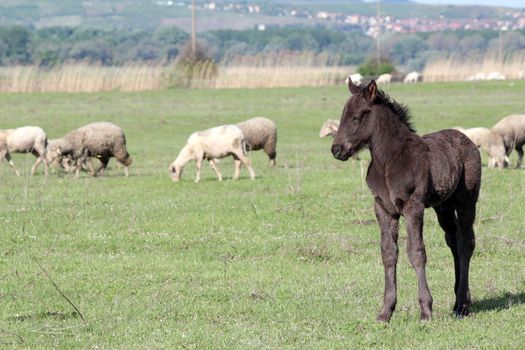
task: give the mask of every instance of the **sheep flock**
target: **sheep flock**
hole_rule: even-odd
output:
[[[34,176],[39,165],[43,162],[44,176],[48,176],[48,166],[61,168],[66,173],[74,172],[76,178],[82,170],[88,171],[92,176],[102,176],[111,157],[123,166],[125,176],[129,176],[129,167],[133,161],[127,150],[126,137],[122,128],[110,122],[96,122],[77,128],[57,139],[50,139],[42,128],[35,126],[24,126],[12,129],[0,129],[0,162],[5,158],[16,174],[21,176],[11,156],[12,153],[31,153],[37,158],[29,173]],[[255,172],[246,152],[262,150],[267,154],[271,167],[276,165],[277,127],[276,122],[264,117],[256,117],[241,122],[213,127],[192,133],[174,161],[168,167],[168,174],[174,182],[180,181],[185,165],[193,159],[196,169],[195,182],[199,182],[202,164],[206,159],[220,182],[223,177],[217,166],[218,160],[232,155],[235,164],[233,180],[239,179],[241,167],[245,166],[251,179],[255,179]],[[479,149],[488,155],[488,168],[505,168],[511,166],[509,158],[512,151],[516,150],[518,157],[516,168],[521,167],[523,156],[523,146],[525,142],[525,114],[514,114],[504,118],[491,127],[476,127],[468,129],[454,127],[471,139]],[[329,119],[321,126],[319,137],[335,136],[339,127],[339,119]],[[403,83],[416,83],[422,78],[418,72],[411,72],[403,79]],[[378,83],[389,84],[392,80],[392,74],[383,74],[376,78]],[[359,83],[363,80],[363,76],[355,72],[346,78]],[[484,80],[488,77],[480,73],[468,80]],[[493,72],[489,75],[491,79],[505,79]],[[93,164],[93,158],[98,159],[100,166],[95,170]]]
[[[44,175],[48,177],[48,168],[50,164],[60,168],[67,173],[74,172],[77,179],[81,170],[88,170],[93,177],[102,176],[111,158],[115,158],[124,168],[125,177],[129,176],[129,167],[132,163],[132,159],[127,149],[125,133],[122,128],[110,122],[96,122],[78,128],[69,132],[60,138],[48,139],[47,135],[42,128],[33,126],[26,126],[13,129],[0,130],[0,161],[5,158],[16,174],[21,176],[12,159],[11,153],[33,153],[37,159],[31,169],[31,175],[34,175],[40,163],[44,163]],[[175,160],[170,165],[168,169],[171,179],[175,182],[180,180],[184,167],[189,161],[194,160],[196,167],[196,175],[195,182],[199,182],[201,167],[203,160],[207,160],[217,176],[219,181],[223,181],[217,165],[217,160],[231,155],[235,161],[235,172],[233,176],[234,180],[238,179],[242,165],[247,168],[251,179],[255,179],[255,174],[250,160],[247,156],[247,151],[263,150],[268,156],[272,168],[276,163],[277,125],[271,120],[264,117],[255,117],[234,125],[225,125],[195,132],[191,135]],[[95,170],[93,166],[93,158],[98,159],[100,166]]]

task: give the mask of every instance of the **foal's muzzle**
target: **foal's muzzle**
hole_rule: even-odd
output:
[[[345,161],[349,159],[351,155],[351,151],[349,150],[345,150],[343,146],[338,144],[333,144],[331,150],[332,153],[335,158],[342,161]]]

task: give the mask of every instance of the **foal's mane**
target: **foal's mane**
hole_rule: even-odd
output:
[[[387,107],[397,116],[399,120],[408,127],[411,132],[416,132],[412,124],[410,112],[408,106],[407,106],[396,101],[388,95],[382,90],[378,89],[376,93],[376,98],[375,103],[381,104]],[[366,87],[362,87],[361,90],[362,94],[366,93]]]

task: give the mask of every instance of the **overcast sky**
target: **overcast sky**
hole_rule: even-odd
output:
[[[514,7],[525,8],[525,0],[415,0],[416,2],[430,4],[448,4],[471,5],[476,5],[497,6],[503,6]]]

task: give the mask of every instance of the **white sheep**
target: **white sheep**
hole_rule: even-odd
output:
[[[16,168],[12,159],[9,153],[32,153],[37,159],[31,169],[31,174],[33,176],[38,166],[42,161],[44,164],[44,175],[48,176],[48,163],[46,157],[46,152],[47,138],[46,134],[42,128],[33,126],[19,127],[21,128],[0,130],[0,161],[5,158],[15,171],[16,175],[20,176],[19,172]]]
[[[377,78],[376,83],[381,84],[387,84],[391,83],[392,77],[392,75],[388,73],[384,73],[386,74],[382,74]]]
[[[350,74],[345,80],[345,85],[348,85],[349,81],[350,78],[351,80],[354,84],[359,85],[362,83],[363,77],[360,73],[352,73],[354,74]]]
[[[507,156],[501,157],[505,150],[503,140],[501,136],[495,133],[490,129],[482,127],[476,127],[468,129],[455,128],[463,133],[472,140],[477,147],[482,149],[488,155],[489,159],[488,167],[491,168],[497,167],[502,168],[505,163],[509,164],[509,160]]]
[[[492,132],[498,135],[503,139],[504,147],[504,154],[500,151],[498,155],[500,159],[505,155],[509,157],[514,148],[518,154],[518,161],[516,167],[517,168],[521,167],[523,155],[523,146],[525,143],[525,115],[511,115],[504,118],[492,127]]]
[[[420,75],[418,72],[414,71],[407,74],[403,81],[405,83],[417,83],[420,77]]]
[[[243,132],[247,151],[254,151],[262,149],[269,156],[271,166],[275,166],[277,134],[277,128],[275,122],[265,117],[255,117],[236,124],[241,130]]]
[[[211,167],[217,175],[219,181],[222,181],[222,176],[216,165],[215,160],[231,155],[235,160],[235,172],[233,178],[235,181],[239,178],[241,163],[245,165],[249,172],[251,179],[255,180],[255,174],[251,166],[250,160],[246,157],[245,138],[243,132],[238,126],[232,125],[224,125],[197,132],[190,135],[185,146],[181,150],[175,161],[171,163],[168,169],[172,180],[177,183],[180,180],[184,167],[190,160],[194,160],[196,167],[196,175],[195,182],[199,182],[202,163],[204,159],[208,160]]]
[[[483,72],[478,72],[466,78],[466,81],[482,81],[486,80],[486,74]]]
[[[506,76],[498,72],[494,71],[487,74],[486,79],[487,80],[506,80]]]
[[[132,159],[127,151],[125,134],[122,129],[113,123],[105,122],[98,122],[89,124],[70,132],[60,139],[53,140],[48,146],[47,153],[47,158],[48,162],[52,162],[58,159],[61,164],[64,164],[64,158],[74,165],[76,170],[76,177],[78,177],[80,169],[85,165],[89,157],[95,157],[99,159],[101,163],[100,167],[96,171],[92,171],[92,176],[98,176],[102,175],[111,157],[115,157],[118,162],[124,165],[125,176],[129,175],[129,167],[132,163]]]
[[[323,138],[329,136],[334,137],[338,130],[339,126],[339,120],[329,119],[322,125],[322,126],[320,130],[319,137]]]

